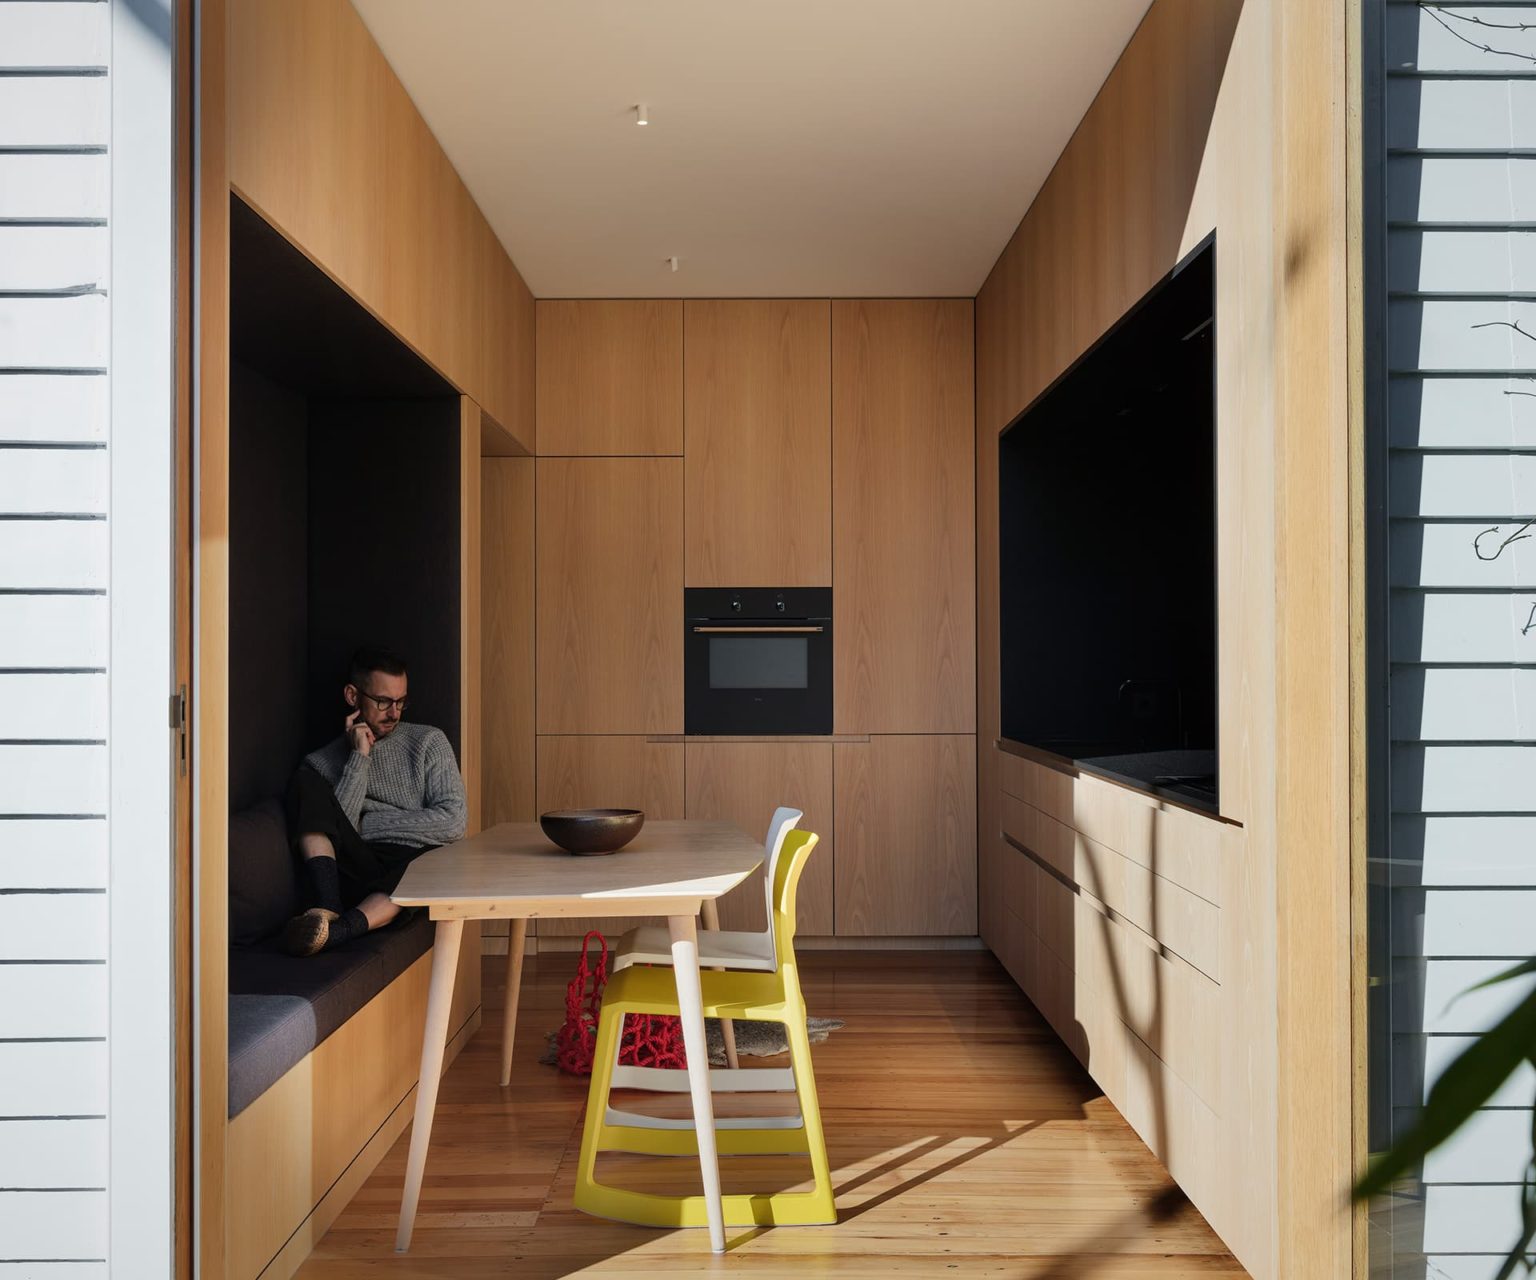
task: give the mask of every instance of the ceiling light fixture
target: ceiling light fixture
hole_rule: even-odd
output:
[[[636,123],[639,127],[648,125],[648,113],[646,105],[642,103],[637,105],[634,109],[636,113]]]

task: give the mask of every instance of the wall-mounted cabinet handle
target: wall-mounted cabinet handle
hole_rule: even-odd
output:
[[[826,629],[822,626],[785,626],[765,625],[763,626],[695,626],[691,629],[697,634],[794,634],[821,633]]]

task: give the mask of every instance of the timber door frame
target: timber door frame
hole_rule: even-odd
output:
[[[228,727],[228,590],[229,186],[227,169],[226,0],[197,0],[193,21],[192,260],[192,423],[190,446],[190,726],[188,791],[190,846],[186,942],[191,958],[192,1038],[190,1048],[193,1089],[191,1105],[194,1239],[189,1249],[193,1273],[203,1280],[221,1280],[225,1273],[225,1158],[227,1135],[227,917],[224,911],[202,912],[199,904],[227,901]]]

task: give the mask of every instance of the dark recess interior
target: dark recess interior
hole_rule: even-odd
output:
[[[341,692],[347,656],[361,642],[399,651],[411,665],[409,718],[443,728],[457,752],[460,744],[459,524],[460,404],[454,389],[244,203],[231,200],[230,565],[230,810],[281,794],[302,755],[339,733],[345,713]]]
[[[1209,242],[1182,263],[1007,428],[999,444],[1002,737],[1136,786],[1214,811],[1217,807],[1217,585],[1216,578],[1214,242]]]

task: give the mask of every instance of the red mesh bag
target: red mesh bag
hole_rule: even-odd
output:
[[[602,995],[607,979],[608,945],[605,936],[594,930],[584,936],[576,973],[567,988],[565,1019],[556,1037],[556,1059],[560,1068],[570,1074],[589,1075],[592,1069]],[[621,1039],[619,1062],[623,1065],[685,1070],[686,1064],[680,1021],[674,1016],[630,1014],[626,1017]],[[589,959],[589,947],[595,937],[602,948],[594,966]]]

